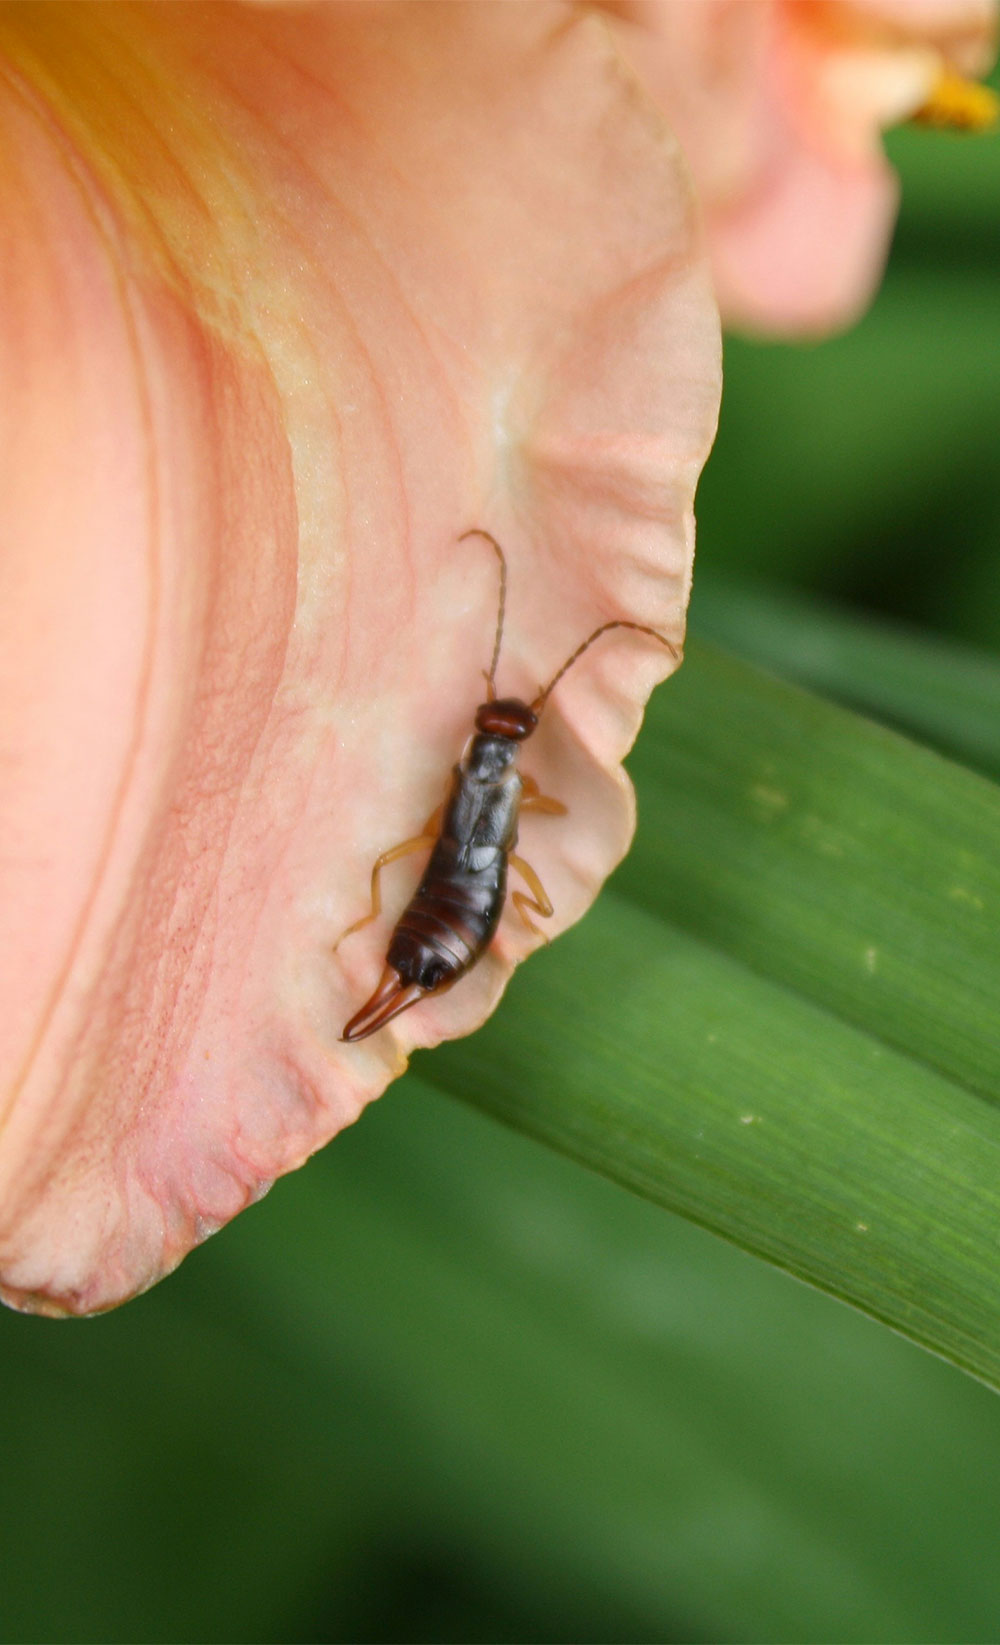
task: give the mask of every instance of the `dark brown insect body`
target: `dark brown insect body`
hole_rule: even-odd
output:
[[[439,833],[420,885],[395,927],[389,946],[382,980],[371,1000],[346,1026],[342,1037],[349,1041],[367,1036],[425,994],[447,988],[475,964],[487,948],[497,928],[506,898],[508,863],[516,845],[519,815],[524,785],[516,766],[519,744],[537,725],[537,717],[528,705],[511,699],[482,704],[476,715],[477,732],[461,762],[455,767],[450,793],[444,807]],[[536,907],[539,914],[548,912],[547,899]]]
[[[622,626],[650,634],[676,654],[675,649],[659,632],[625,620],[602,624],[573,654],[531,706],[515,698],[495,699],[492,690],[502,634],[507,569],[501,548],[487,532],[465,533],[484,536],[493,545],[501,564],[500,607],[493,658],[487,679],[491,695],[476,711],[474,735],[460,763],[454,769],[450,793],[441,811],[429,820],[422,834],[383,854],[372,871],[372,912],[343,933],[345,937],[376,917],[380,910],[378,875],[385,865],[411,851],[430,846],[432,852],[420,885],[396,925],[389,944],[384,971],[374,994],[344,1028],[342,1039],[351,1042],[369,1036],[425,995],[449,988],[481,958],[496,931],[506,899],[508,867],[514,867],[532,892],[514,891],[512,899],[527,927],[540,935],[527,910],[548,917],[554,910],[534,870],[515,853],[520,811],[528,808],[561,815],[566,808],[558,801],[539,794],[536,784],[516,769],[520,745],[534,730],[547,698],[564,673],[602,632]]]

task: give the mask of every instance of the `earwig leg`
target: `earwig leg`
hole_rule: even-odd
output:
[[[424,824],[421,831],[421,837],[429,839],[432,844],[436,841],[441,829],[444,811],[443,801],[430,816]]]
[[[522,813],[533,812],[561,816],[567,814],[567,808],[564,803],[552,797],[538,794],[522,799],[520,808]]]
[[[381,898],[379,878],[382,869],[404,856],[422,849],[429,849],[436,843],[437,831],[430,832],[430,826],[440,815],[440,810],[433,815],[423,833],[399,844],[379,856],[373,867],[371,879],[371,911],[347,928],[334,946],[334,953],[346,938],[376,919],[381,911]]]
[[[567,807],[557,799],[541,794],[536,780],[525,772],[522,777],[523,784],[521,806],[522,811],[534,811],[552,815],[567,815]]]
[[[512,891],[512,900],[523,922],[533,934],[537,935],[548,941],[547,935],[530,918],[527,911],[529,909],[545,917],[551,916],[554,911],[553,906],[537,874],[525,860],[512,852],[508,857],[509,865],[517,871],[529,886],[532,896],[518,890]]]

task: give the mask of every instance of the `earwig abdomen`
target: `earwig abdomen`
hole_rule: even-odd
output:
[[[455,769],[439,835],[419,886],[396,925],[387,951],[385,971],[376,993],[343,1031],[346,1041],[366,1037],[419,997],[451,985],[480,959],[496,931],[506,898],[508,854],[515,848],[522,782],[515,765],[520,738],[481,732],[474,736],[461,763]]]
[[[476,963],[494,935],[505,900],[507,871],[505,852],[491,847],[489,859],[476,869],[461,864],[462,851],[453,840],[443,837],[434,849],[421,884],[395,928],[387,954],[387,961],[406,983],[415,982],[428,993],[455,981]]]

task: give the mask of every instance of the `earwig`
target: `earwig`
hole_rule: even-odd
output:
[[[379,876],[384,866],[411,852],[430,847],[431,854],[421,882],[392,932],[381,979],[370,999],[346,1024],[341,1039],[351,1043],[374,1033],[425,996],[445,991],[476,964],[492,941],[505,903],[508,866],[526,882],[530,893],[515,889],[511,897],[525,925],[536,935],[544,936],[527,911],[548,918],[554,909],[535,871],[516,852],[519,814],[530,809],[561,816],[567,807],[540,792],[533,780],[516,769],[521,744],[534,732],[546,703],[563,676],[602,634],[623,627],[655,637],[679,661],[679,650],[657,630],[627,620],[613,620],[600,625],[574,651],[530,705],[519,698],[496,698],[495,681],[503,633],[507,585],[507,562],[498,541],[477,527],[458,539],[481,536],[493,546],[500,564],[500,587],[496,636],[487,680],[487,700],[476,709],[474,735],[453,774],[448,798],[417,836],[382,854],[372,868],[370,913],[344,931],[341,941],[376,918],[381,910]]]

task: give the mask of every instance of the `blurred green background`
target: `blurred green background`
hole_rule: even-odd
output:
[[[61,1324],[0,1314],[3,1415],[1,1633],[4,1640],[407,1641],[990,1641],[1000,1636],[1000,1402],[991,1392],[873,1323],[435,1090],[435,1058],[427,1055],[353,1129],[141,1300],[102,1320]],[[871,314],[845,338],[801,348],[729,342],[721,434],[702,487],[694,630],[844,701],[861,703],[906,727],[908,685],[931,653],[969,712],[968,761],[1000,646],[1000,524],[996,478],[1000,402],[1000,142],[903,131],[889,145],[903,177],[903,209],[889,274]],[[503,1003],[499,1030],[516,1036],[519,996],[533,985],[525,967]]]

